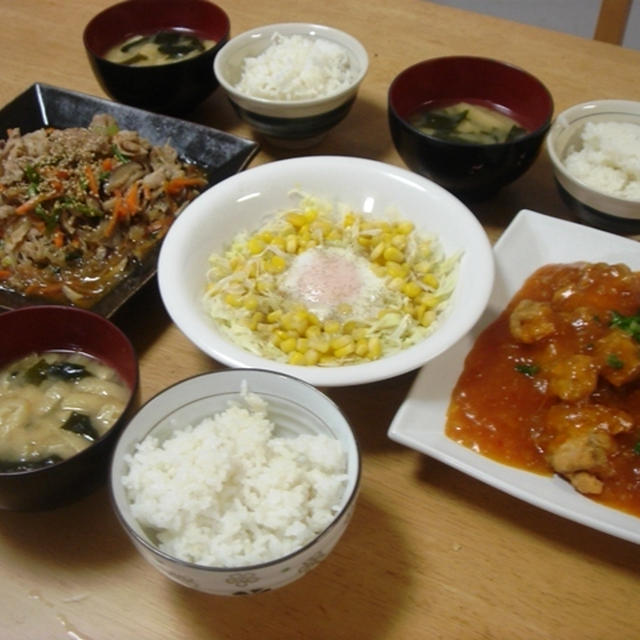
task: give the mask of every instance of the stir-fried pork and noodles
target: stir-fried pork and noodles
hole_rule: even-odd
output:
[[[200,192],[206,181],[203,170],[180,160],[175,149],[168,145],[154,146],[135,131],[121,130],[111,116],[99,113],[86,128],[45,128],[22,135],[19,129],[9,129],[7,140],[0,140],[0,288],[27,296],[34,296],[57,302],[89,307],[108,292],[140,263],[149,250],[162,238],[181,209]]]

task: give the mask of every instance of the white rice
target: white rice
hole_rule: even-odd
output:
[[[606,194],[630,200],[640,200],[640,125],[620,122],[587,122],[581,133],[581,147],[570,151],[565,160],[565,165],[568,172],[587,185]]]
[[[275,425],[267,418],[267,403],[257,395],[249,393],[245,397],[247,406],[231,404],[225,411],[176,431],[162,443],[152,436],[146,437],[126,460],[130,468],[122,480],[130,501],[132,513],[142,527],[150,531],[163,551],[182,560],[208,566],[227,567],[247,566],[272,560],[292,552],[309,542],[332,522],[345,488],[346,455],[339,440],[323,435],[300,435],[288,438],[274,436]]]
[[[272,42],[266,50],[256,57],[248,57],[244,59],[242,76],[235,89],[257,98],[292,101],[324,97],[335,94],[349,87],[355,78],[357,71],[352,64],[347,50],[338,44],[322,38],[316,39],[300,35],[284,36],[277,33],[272,36]]]

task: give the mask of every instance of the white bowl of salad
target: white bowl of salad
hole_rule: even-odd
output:
[[[487,304],[494,280],[494,263],[490,243],[480,223],[463,203],[434,183],[407,170],[376,161],[352,157],[316,156],[277,161],[248,170],[215,185],[190,204],[173,224],[164,241],[159,258],[158,277],[160,292],[168,313],[184,335],[209,356],[230,367],[268,369],[292,375],[318,386],[347,386],[387,379],[418,368],[453,345],[474,326]]]

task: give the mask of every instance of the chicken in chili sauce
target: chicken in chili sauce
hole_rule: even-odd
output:
[[[486,456],[507,464],[543,474],[556,473],[564,477],[579,491],[609,506],[640,515],[640,274],[621,264],[576,263],[547,265],[532,274],[498,318],[481,333],[466,359],[463,371],[454,389],[448,413],[446,432],[450,438]]]

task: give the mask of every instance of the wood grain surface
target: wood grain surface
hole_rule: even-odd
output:
[[[205,595],[175,585],[140,559],[115,518],[106,488],[68,507],[40,513],[0,512],[0,637],[12,640],[246,639],[373,640],[383,639],[628,640],[640,638],[640,618],[635,609],[640,593],[640,556],[637,546],[565,520],[517,500],[388,439],[385,431],[414,379],[413,372],[381,383],[328,391],[350,418],[363,449],[363,480],[359,502],[350,527],[329,558],[305,578],[283,589],[248,598],[229,599]],[[393,147],[387,126],[386,97],[390,81],[405,67],[424,58],[455,54],[489,56],[522,66],[542,80],[552,92],[557,113],[572,104],[596,98],[640,99],[640,52],[414,0],[347,0],[341,2],[302,0],[231,0],[221,4],[230,16],[233,34],[271,22],[311,21],[339,27],[361,40],[370,55],[370,68],[352,112],[319,145],[303,153],[355,155],[404,166]],[[110,2],[99,0],[0,0],[0,105],[7,102],[37,81],[104,96],[90,69],[82,44],[83,25]],[[221,368],[184,338],[167,316],[153,282],[114,319],[132,338],[141,359],[141,402],[171,384],[196,373]],[[557,194],[548,157],[543,151],[530,171],[491,200],[472,207],[493,241],[522,207],[569,219],[573,216]],[[191,116],[199,122],[249,138],[254,134],[240,123],[221,92],[217,92]],[[262,147],[253,165],[296,155],[259,141]]]

